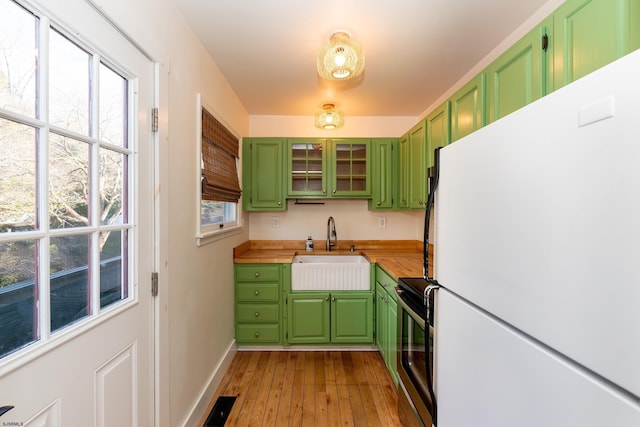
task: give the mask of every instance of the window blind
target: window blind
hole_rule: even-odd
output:
[[[241,193],[236,165],[239,151],[239,140],[212,115],[206,109],[202,108],[202,161],[203,165],[202,174],[202,200],[208,200],[238,203]]]

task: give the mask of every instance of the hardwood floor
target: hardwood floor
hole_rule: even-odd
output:
[[[376,426],[401,426],[397,413],[397,401],[396,388],[379,353],[372,351],[311,351],[307,352],[295,351],[243,351],[236,354],[200,424],[203,425],[218,396],[238,396],[225,426]]]

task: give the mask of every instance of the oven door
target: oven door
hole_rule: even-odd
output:
[[[406,300],[407,296],[402,290],[395,288],[398,296],[398,339],[399,413],[401,420],[405,426],[436,426],[436,407],[432,384],[433,354],[433,326],[426,327],[425,319],[409,306]]]

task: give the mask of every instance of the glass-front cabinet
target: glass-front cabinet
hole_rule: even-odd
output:
[[[288,189],[288,196],[304,196],[327,197],[326,168],[327,160],[327,141],[318,139],[311,139],[307,140],[288,140],[289,166]]]
[[[370,139],[288,139],[288,196],[297,198],[312,197],[316,198],[335,197],[368,197],[371,193],[370,174],[371,156]]]
[[[332,186],[331,195],[348,197],[359,196],[367,196],[371,194],[370,187],[369,171],[370,165],[370,144],[369,140],[363,139],[351,139],[347,140],[331,140],[332,152]]]

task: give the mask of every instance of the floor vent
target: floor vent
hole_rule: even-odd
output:
[[[203,427],[223,427],[229,415],[237,397],[238,396],[220,396],[216,401]]]

